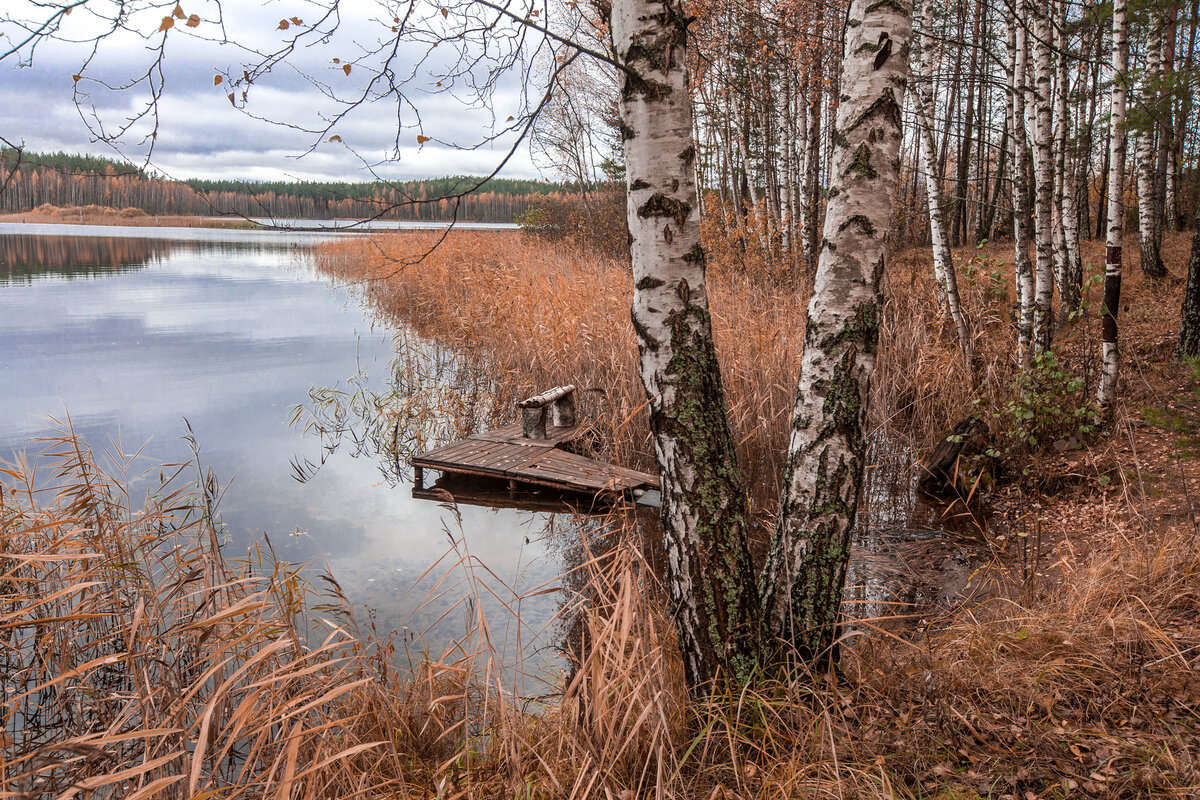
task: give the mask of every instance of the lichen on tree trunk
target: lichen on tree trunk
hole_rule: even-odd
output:
[[[639,346],[639,370],[648,400],[654,445],[662,483],[662,517],[667,557],[667,582],[677,620],[689,682],[701,690],[722,671],[731,678],[746,679],[756,666],[761,628],[753,568],[747,543],[748,507],[736,460],[713,341],[705,279],[706,259],[701,243],[694,162],[696,156],[686,54],[688,19],[679,0],[618,0],[611,6],[611,32],[614,56],[621,66],[621,127],[627,164],[628,206],[634,288],[632,316]]]
[[[761,581],[766,632],[792,648],[804,661],[819,658],[833,645],[864,467],[869,386],[878,344],[886,238],[891,222],[891,201],[898,177],[902,106],[907,80],[912,19],[910,2],[903,0],[853,0],[848,19],[832,158],[833,171],[818,267],[811,297],[780,511]]]

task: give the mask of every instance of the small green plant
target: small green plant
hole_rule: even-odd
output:
[[[985,297],[991,302],[1001,302],[1007,300],[1008,296],[1007,281],[1007,274],[1004,263],[1000,259],[983,255],[982,250],[987,240],[982,240],[976,248],[982,252],[974,257],[967,260],[962,267],[963,274],[969,286],[973,286],[981,282],[986,282],[985,291]]]
[[[1102,414],[1095,402],[1084,392],[1085,382],[1083,377],[1072,374],[1064,368],[1053,351],[1048,350],[1034,356],[1028,368],[1019,375],[1014,385],[1015,395],[995,416],[1002,420],[1008,451],[1034,450],[1049,443],[1066,439],[1083,440],[1094,433],[1102,421]]]
[[[1195,406],[1184,404],[1176,404],[1163,407],[1150,406],[1142,408],[1142,415],[1145,422],[1173,434],[1179,455],[1185,458],[1195,458],[1200,451],[1200,418]],[[1200,405],[1200,359],[1193,357],[1183,359],[1191,371],[1192,380],[1199,383],[1192,388],[1191,394],[1194,402]]]

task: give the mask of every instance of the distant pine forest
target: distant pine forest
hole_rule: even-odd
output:
[[[147,214],[329,219],[334,218],[379,218],[391,220],[438,221],[515,222],[535,199],[561,197],[571,188],[561,184],[533,180],[491,179],[480,191],[454,198],[475,186],[480,178],[463,176],[396,182],[311,182],[215,180],[174,180],[161,178],[136,167],[102,157],[62,153],[38,153],[8,148],[0,149],[0,213],[27,213],[41,206],[98,206],[139,209]]]

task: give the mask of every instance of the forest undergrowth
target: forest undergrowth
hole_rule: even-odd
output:
[[[954,330],[939,318],[927,253],[905,250],[888,264],[888,301],[874,406],[876,431],[925,450],[968,410],[987,418],[1001,469],[987,496],[997,523],[985,537],[994,557],[973,576],[987,591],[902,630],[855,629],[836,676],[799,670],[698,699],[688,693],[662,592],[633,522],[614,517],[617,546],[592,550],[577,569],[591,596],[577,623],[585,632],[569,678],[550,697],[522,698],[510,691],[487,644],[495,620],[476,618],[466,638],[442,655],[356,625],[333,579],[275,562],[265,547],[244,561],[224,561],[216,547],[216,480],[191,466],[145,473],[120,457],[105,467],[67,430],[47,444],[41,480],[27,463],[6,466],[0,498],[0,623],[5,671],[0,797],[73,797],[974,798],[1194,796],[1200,789],[1200,542],[1194,505],[1199,497],[1200,380],[1171,353],[1181,286],[1128,280],[1122,317],[1127,369],[1115,421],[1102,432],[1084,431],[1097,332],[1095,286],[1080,319],[1059,330],[1057,366],[1046,368],[1037,428],[1015,412],[1008,249],[990,246],[957,254],[978,357],[972,368],[959,357]],[[383,318],[462,353],[495,377],[479,400],[501,419],[520,395],[558,383],[577,383],[604,456],[642,468],[651,464],[628,307],[629,280],[621,264],[512,234],[457,233],[421,264],[405,264],[431,242],[425,233],[349,240],[324,251],[323,266],[340,280],[358,281]],[[804,319],[805,283],[742,259],[713,265],[714,324],[739,455],[758,506],[767,516],[778,484]],[[1169,238],[1167,268],[1180,275],[1187,243]]]

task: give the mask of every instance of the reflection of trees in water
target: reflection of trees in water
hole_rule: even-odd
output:
[[[947,610],[971,592],[972,571],[988,553],[982,535],[988,526],[984,512],[959,502],[947,505],[926,497],[917,490],[915,457],[911,448],[902,441],[882,435],[871,446],[849,569],[843,614],[852,619],[876,621],[890,617],[908,618]]]
[[[15,234],[11,235],[0,235],[0,283],[29,283],[40,277],[88,278],[139,269],[168,255],[177,244],[166,240],[142,238],[84,237]]]
[[[341,387],[314,387],[309,391],[310,402],[293,407],[291,426],[320,439],[321,452],[317,462],[300,456],[292,460],[293,475],[299,481],[309,480],[333,453],[346,446],[352,457],[364,456],[374,459],[387,481],[393,485],[411,479],[409,460],[415,454],[462,437],[491,424],[490,380],[485,370],[451,350],[435,345],[403,329],[394,336],[394,352],[385,389],[376,393],[369,385],[369,376],[362,368]]]

